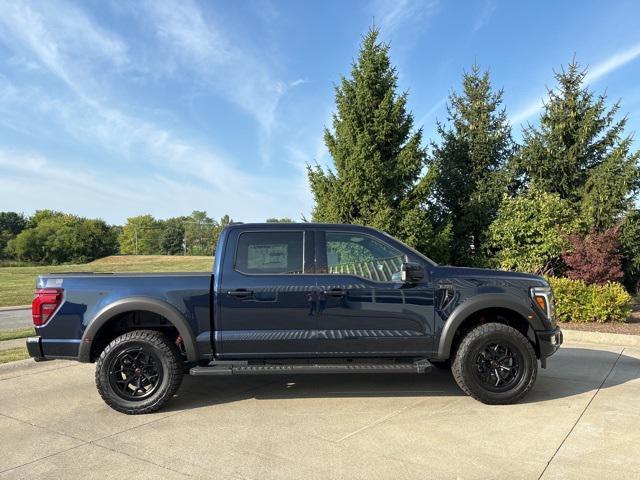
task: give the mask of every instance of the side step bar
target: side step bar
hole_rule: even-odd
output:
[[[247,375],[270,374],[321,374],[336,373],[340,374],[349,373],[426,373],[432,369],[432,365],[427,359],[421,359],[412,363],[361,363],[325,364],[279,364],[247,365],[246,362],[234,364],[230,362],[212,362],[207,366],[195,366],[190,369],[190,375],[198,376],[213,375]]]

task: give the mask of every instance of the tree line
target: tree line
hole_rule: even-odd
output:
[[[50,210],[39,210],[29,217],[17,212],[0,212],[0,259],[21,261],[39,264],[84,263],[113,254],[164,255],[213,255],[221,229],[234,222],[227,214],[217,220],[209,217],[206,211],[194,211],[188,216],[182,216],[165,219],[157,219],[148,214],[128,218],[124,226],[110,225],[99,219],[89,219],[74,215]],[[292,222],[290,218],[269,218],[266,222]]]
[[[308,175],[315,202],[313,221],[366,224],[385,230],[439,262],[461,266],[498,267],[582,279],[591,283],[621,281],[634,290],[640,278],[640,219],[635,203],[640,184],[639,151],[632,151],[632,136],[625,133],[627,118],[619,116],[620,101],[608,106],[606,95],[592,93],[587,84],[587,71],[574,60],[554,73],[555,85],[549,88],[537,122],[523,127],[521,141],[515,141],[503,101],[503,90],[493,88],[489,71],[474,65],[463,73],[460,87],[449,93],[446,118],[437,122],[437,138],[424,144],[422,128],[415,128],[412,114],[407,108],[408,92],[398,92],[398,74],[391,62],[389,45],[379,41],[376,28],[367,33],[348,76],[344,76],[335,88],[335,108],[331,128],[325,128],[325,142],[332,160],[330,167],[308,166]]]

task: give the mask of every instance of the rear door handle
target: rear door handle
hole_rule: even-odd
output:
[[[348,293],[344,290],[340,289],[335,288],[337,289],[324,290],[323,293],[328,296],[331,296],[338,297],[344,296]]]
[[[239,298],[247,298],[251,296],[255,293],[251,290],[241,289],[235,289],[237,290],[227,291],[228,295]]]

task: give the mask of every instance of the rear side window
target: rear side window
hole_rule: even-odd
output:
[[[303,274],[303,249],[304,241],[303,232],[245,232],[240,234],[237,246],[235,268],[238,272],[249,274]]]

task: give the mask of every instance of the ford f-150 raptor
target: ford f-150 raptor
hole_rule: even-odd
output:
[[[163,407],[179,389],[183,374],[207,375],[428,372],[433,366],[450,368],[461,390],[487,404],[507,404],[519,400],[534,386],[539,361],[542,367],[563,341],[555,321],[552,291],[544,278],[530,274],[439,265],[403,243],[378,230],[362,226],[305,223],[301,224],[233,224],[225,229],[218,240],[212,273],[140,274],[55,274],[38,276],[32,312],[37,336],[27,339],[28,353],[37,360],[60,358],[96,363],[95,379],[99,393],[110,407],[128,414],[149,413]]]

